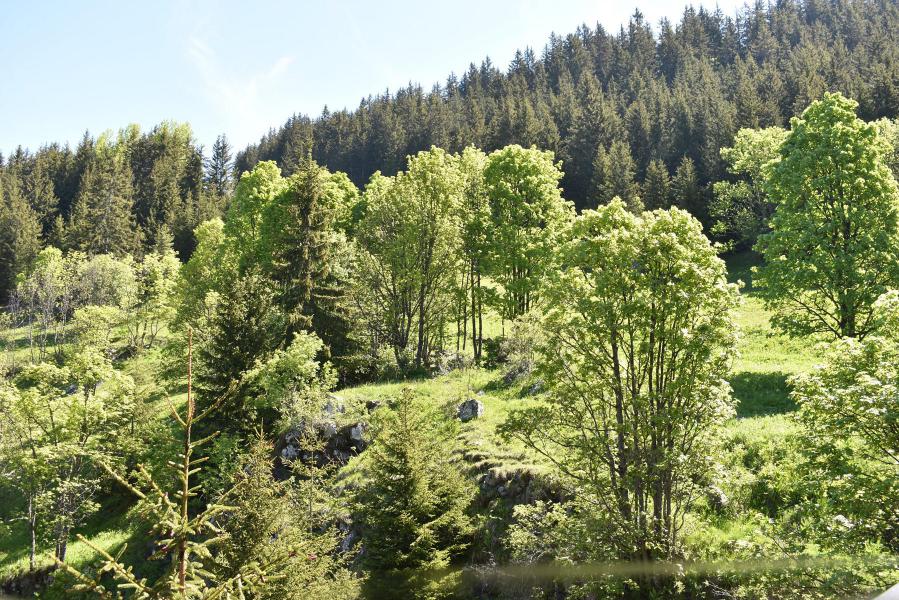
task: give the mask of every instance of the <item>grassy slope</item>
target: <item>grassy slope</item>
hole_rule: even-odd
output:
[[[769,314],[752,292],[750,268],[758,259],[749,252],[729,257],[728,264],[732,281],[739,279],[748,284],[744,289],[744,302],[735,318],[740,329],[739,356],[734,364],[730,381],[739,404],[737,417],[727,427],[725,438],[728,450],[742,456],[748,447],[777,445],[777,440],[793,432],[793,426],[786,415],[795,408],[789,398],[786,380],[789,375],[806,371],[816,362],[816,354],[807,342],[792,340],[772,331]],[[476,472],[508,473],[515,470],[542,469],[538,460],[519,447],[511,447],[498,439],[494,430],[510,409],[526,404],[529,400],[518,388],[504,389],[495,385],[500,373],[481,369],[468,369],[432,379],[422,379],[364,385],[339,392],[350,407],[359,407],[369,400],[384,400],[398,394],[402,386],[410,386],[419,394],[450,410],[465,397],[477,396],[485,405],[484,417],[462,425],[460,437],[467,457]],[[81,528],[81,532],[108,549],[119,547],[133,532],[125,510],[121,506],[102,511],[99,517]],[[25,529],[13,528],[12,535],[0,536],[0,576],[28,565]],[[90,549],[75,541],[70,548],[71,562],[85,566],[94,559]],[[733,539],[741,536],[748,524],[737,521],[720,523],[720,537]],[[500,329],[494,322],[490,329]]]

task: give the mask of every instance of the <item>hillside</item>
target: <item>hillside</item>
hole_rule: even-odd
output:
[[[778,518],[786,513],[785,505],[770,513],[772,503],[790,502],[781,486],[794,466],[797,425],[793,422],[794,403],[790,400],[786,377],[809,372],[820,359],[812,344],[791,339],[772,330],[768,313],[750,290],[744,289],[743,303],[735,319],[739,330],[738,356],[731,368],[729,379],[738,402],[737,416],[726,425],[723,441],[721,495],[731,503],[724,509],[711,510],[689,526],[689,557],[695,560],[733,560],[733,548],[744,548],[741,559],[754,558],[759,549],[778,542],[768,536],[762,523],[770,514]],[[513,504],[541,495],[550,466],[522,446],[501,439],[495,430],[511,410],[533,403],[533,380],[528,377],[504,384],[506,368],[484,369],[471,367],[428,379],[414,378],[402,381],[351,386],[336,392],[349,409],[340,422],[352,423],[365,413],[366,402],[387,403],[406,387],[431,404],[453,412],[462,399],[474,397],[484,404],[484,416],[462,425],[456,450],[469,476],[479,487],[478,511],[483,530],[477,551],[484,557],[507,557],[508,550],[498,539],[508,526]],[[132,560],[139,560],[146,541],[144,532],[130,520],[127,502],[117,493],[105,504],[101,513],[80,528],[91,542],[112,553],[127,542]],[[0,542],[0,579],[27,570],[26,528],[20,523]],[[728,257],[730,279],[749,280],[749,266],[757,263],[759,257],[747,252]],[[71,543],[70,562],[84,568],[99,558],[81,543]],[[339,487],[353,486],[364,452],[346,466],[336,480]],[[153,354],[131,364],[128,370],[152,372],[160,367]],[[781,565],[761,563],[760,578],[780,576]],[[156,403],[157,418],[164,419],[168,411],[165,403]],[[24,347],[27,342],[19,331],[17,345]],[[49,556],[44,554],[38,564],[49,565]],[[174,397],[177,406],[184,402],[183,393]],[[63,597],[59,588],[46,597]]]
[[[679,22],[648,23],[638,11],[618,32],[587,24],[573,32],[551,37],[543,48],[522,48],[507,67],[486,60],[429,88],[426,81],[368,96],[354,110],[324,110],[321,115],[293,115],[282,127],[263,136],[259,143],[239,152],[234,162],[239,173],[264,160],[275,160],[289,175],[308,153],[328,169],[346,172],[357,186],[363,186],[375,170],[391,175],[402,168],[406,157],[434,145],[457,153],[470,144],[488,151],[512,144],[552,150],[564,166],[563,190],[579,208],[592,207],[606,199],[598,192],[602,182],[595,169],[597,152],[610,150],[617,141],[625,144],[631,167],[630,177],[644,185],[650,162],[660,160],[672,177],[688,158],[701,188],[729,177],[719,153],[739,129],[784,125],[826,90],[838,90],[860,101],[859,113],[865,120],[899,117],[899,78],[896,34],[899,10],[893,2],[846,0],[789,1],[772,3],[756,2],[738,14],[725,14],[705,6],[685,8]],[[692,211],[708,225],[709,188]]]

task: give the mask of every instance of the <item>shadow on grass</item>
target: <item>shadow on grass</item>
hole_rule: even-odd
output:
[[[762,256],[751,249],[745,249],[738,251],[730,252],[721,256],[726,262],[728,273],[728,282],[735,283],[739,280],[743,282],[744,286],[741,290],[745,293],[753,292],[751,268],[762,265]]]
[[[761,373],[744,371],[732,375],[729,380],[734,396],[738,402],[737,409],[737,417],[742,418],[786,413],[795,410],[796,406],[789,395],[789,388],[787,384],[787,374],[782,372],[775,372]]]

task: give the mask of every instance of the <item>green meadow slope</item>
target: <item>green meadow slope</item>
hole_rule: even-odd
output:
[[[737,514],[727,511],[703,510],[703,500],[689,523],[688,543],[694,544],[696,557],[715,558],[743,544],[757,544],[758,522],[769,510],[777,510],[776,474],[782,461],[789,461],[791,438],[797,430],[789,415],[795,408],[789,396],[787,377],[810,370],[817,360],[815,348],[806,343],[793,340],[771,330],[770,315],[752,292],[750,267],[758,258],[750,253],[739,253],[728,258],[731,279],[744,281],[743,302],[735,318],[740,331],[739,354],[733,364],[730,380],[738,404],[736,416],[726,427],[720,489],[724,499],[739,499],[754,510]],[[550,472],[545,463],[524,448],[501,440],[496,429],[510,410],[535,401],[530,389],[533,382],[524,379],[505,386],[501,369],[468,368],[431,378],[368,384],[338,391],[349,410],[341,418],[348,422],[359,418],[366,401],[386,402],[406,386],[451,413],[464,398],[476,398],[484,403],[484,416],[460,425],[457,453],[477,481],[506,482],[539,480]],[[146,552],[147,541],[142,537],[140,525],[131,519],[130,502],[125,495],[116,495],[102,500],[103,509],[78,531],[104,549],[113,552],[128,542],[128,554],[139,561]],[[28,537],[24,523],[15,523],[0,535],[0,578],[28,569]],[[482,532],[489,534],[509,521],[510,505],[487,497],[478,507]],[[68,560],[81,567],[96,561],[96,556],[84,543],[72,540]],[[357,473],[358,462],[365,459],[364,452],[343,468],[338,481],[343,485],[351,484]],[[482,535],[477,550],[501,557],[503,549],[491,546],[491,535]],[[21,345],[27,344],[26,332],[20,330],[6,333]],[[153,364],[136,364],[132,370],[136,373],[151,373]],[[166,413],[166,402],[159,400],[157,417],[162,423]],[[50,565],[50,549],[45,547],[39,563]],[[173,397],[176,402],[183,401],[183,393]],[[498,322],[489,327],[499,333]]]

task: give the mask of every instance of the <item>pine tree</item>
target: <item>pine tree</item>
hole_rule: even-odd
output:
[[[643,209],[643,204],[638,196],[639,188],[635,180],[635,166],[628,147],[624,141],[616,140],[608,150],[601,147],[597,151],[593,169],[594,173],[592,182],[593,194],[600,204],[606,204],[616,197],[621,198],[632,213],[639,214]]]
[[[31,207],[37,214],[40,220],[42,228],[42,233],[45,238],[51,233],[55,220],[58,215],[59,201],[56,195],[54,184],[50,177],[48,166],[42,156],[37,156],[28,174],[23,181],[24,193]]]
[[[217,137],[212,147],[212,152],[205,165],[206,170],[205,179],[207,189],[219,198],[229,197],[232,190],[233,180],[233,160],[232,149],[225,135],[223,134]]]
[[[668,169],[662,161],[656,159],[651,161],[647,167],[646,176],[642,189],[642,196],[646,209],[650,210],[661,209],[668,209],[671,205],[671,183]]]
[[[40,249],[41,228],[38,215],[31,207],[21,192],[21,183],[16,169],[7,168],[0,172],[0,302],[5,302],[15,285],[16,276],[25,270],[38,253]]]
[[[329,271],[329,252],[332,241],[332,230],[335,214],[324,202],[323,174],[317,164],[308,158],[290,179],[287,189],[269,206],[264,221],[262,236],[269,240],[272,276],[279,285],[280,290],[278,300],[288,320],[287,338],[292,338],[293,333],[310,328],[312,320],[309,310],[314,290],[322,284]]]
[[[622,138],[625,132],[622,121],[613,104],[602,91],[600,84],[591,76],[584,76],[578,87],[578,102],[581,110],[572,124],[572,129],[567,143],[564,147],[563,160],[566,172],[565,189],[571,193],[572,197],[584,201],[589,201],[593,176],[593,161],[598,147],[608,148],[614,140]],[[583,208],[587,204],[580,204],[577,208]]]
[[[132,174],[129,166],[122,155],[111,149],[98,155],[88,166],[83,175],[80,192],[72,211],[68,229],[68,246],[90,254],[131,254],[138,251],[140,238],[132,213],[133,199]]]
[[[214,426],[229,433],[248,434],[255,422],[253,413],[247,411],[247,402],[250,390],[244,378],[245,373],[279,346],[283,338],[284,321],[276,305],[271,282],[254,268],[228,286],[229,292],[219,297],[206,339],[200,341],[198,351],[199,367],[197,381],[199,404],[204,410],[219,398],[224,398],[214,416]]]
[[[694,164],[691,158],[684,156],[676,170],[671,182],[671,190],[674,202],[678,207],[688,211],[701,220],[701,191]]]
[[[367,453],[366,485],[361,487],[357,499],[365,546],[363,564],[370,572],[366,590],[369,597],[379,598],[390,589],[392,597],[411,597],[423,587],[435,584],[422,569],[443,569],[465,549],[472,531],[472,520],[466,513],[474,491],[447,450],[452,443],[454,422],[438,415],[431,406],[416,399],[407,387],[388,409],[383,408],[374,424],[374,443]]]

